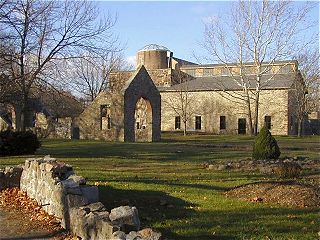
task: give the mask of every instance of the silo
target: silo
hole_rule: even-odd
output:
[[[137,66],[142,65],[143,65],[148,69],[164,69],[168,68],[169,64],[169,61],[170,53],[169,49],[163,46],[158,45],[154,44],[150,44],[139,50],[137,54]],[[169,52],[169,57],[168,55]]]

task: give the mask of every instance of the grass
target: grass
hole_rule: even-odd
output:
[[[319,239],[320,214],[319,209],[298,209],[280,206],[245,202],[235,199],[225,197],[223,193],[227,190],[238,185],[257,181],[270,180],[269,176],[254,172],[209,171],[203,168],[203,163],[207,161],[226,161],[236,159],[245,159],[251,156],[251,148],[254,138],[247,136],[228,136],[190,135],[185,137],[175,134],[164,134],[162,142],[154,143],[116,143],[100,141],[72,140],[44,140],[41,147],[36,155],[41,156],[48,154],[74,166],[76,173],[87,178],[89,184],[99,184],[100,198],[109,210],[120,205],[128,204],[137,206],[142,226],[156,228],[169,238],[179,240],[189,239],[195,240],[216,239]],[[277,137],[282,156],[303,156],[312,159],[319,159],[319,137],[312,137],[299,138],[293,137]],[[21,157],[0,157],[0,165],[9,165],[23,163],[27,156]]]

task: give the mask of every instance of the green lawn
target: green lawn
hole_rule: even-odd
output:
[[[153,227],[163,232],[165,236],[178,240],[188,239],[192,240],[211,239],[319,239],[320,223],[320,214],[319,209],[297,209],[280,206],[245,202],[234,199],[226,198],[223,193],[228,189],[238,185],[258,181],[269,180],[270,176],[254,172],[209,171],[203,167],[205,161],[226,161],[236,159],[245,159],[251,156],[251,146],[254,138],[247,136],[226,136],[190,135],[185,137],[175,134],[164,134],[162,142],[154,143],[115,143],[100,141],[70,140],[44,140],[41,147],[36,155],[41,156],[49,154],[53,157],[73,165],[76,173],[87,178],[90,184],[99,183],[100,196],[101,200],[109,210],[120,205],[130,204],[138,207],[142,227]],[[304,156],[313,159],[319,159],[319,137],[314,136],[301,138],[289,137],[277,137],[282,156]],[[0,164],[4,165],[22,163],[27,157],[0,157]]]

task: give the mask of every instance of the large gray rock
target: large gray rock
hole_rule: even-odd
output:
[[[140,222],[138,214],[138,211],[136,207],[124,206],[120,206],[120,207],[112,209],[110,213],[109,217],[112,222],[116,222],[121,225],[123,231],[127,232],[134,231],[138,231],[140,228]]]
[[[109,239],[113,239],[113,232],[119,231],[119,227],[114,225],[109,221],[108,216],[108,212],[102,210],[101,203],[93,205],[91,204],[84,207],[78,208],[73,208],[69,210],[70,216],[70,229],[72,233],[78,236],[83,240],[96,240]],[[93,212],[89,211],[91,209],[98,211]]]
[[[83,196],[87,199],[89,203],[94,203],[99,201],[99,191],[97,186],[80,186],[80,189]]]
[[[84,206],[88,204],[89,203],[87,199],[84,197],[80,195],[75,195],[69,194],[64,198],[66,198],[66,202],[67,206],[69,209],[71,208]]]

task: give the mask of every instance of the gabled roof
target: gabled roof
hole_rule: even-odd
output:
[[[164,88],[166,87],[159,88],[159,91],[182,91],[180,90],[187,91],[202,91],[225,90],[240,90],[243,88],[238,84],[240,81],[240,76],[215,76],[211,77],[199,77],[189,81],[179,84],[174,85],[170,87]],[[296,77],[296,73],[291,73],[289,74],[264,75],[263,74],[261,82],[261,89],[290,89]],[[245,82],[249,88],[255,88],[256,85],[255,82],[256,77],[254,75],[250,75],[245,77]]]

